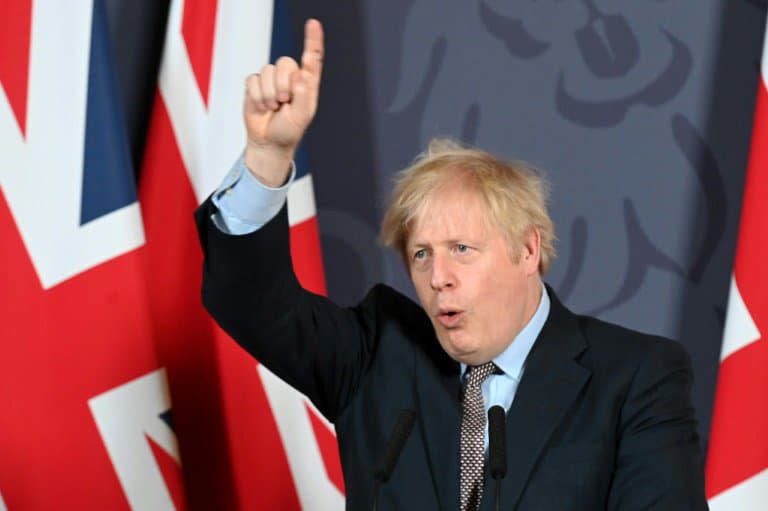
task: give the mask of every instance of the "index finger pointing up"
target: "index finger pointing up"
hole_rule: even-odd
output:
[[[305,25],[305,35],[303,52],[301,60],[302,69],[308,71],[315,81],[319,82],[321,74],[324,55],[324,38],[322,25],[317,19],[308,19]]]

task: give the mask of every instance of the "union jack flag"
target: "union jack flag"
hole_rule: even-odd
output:
[[[245,145],[242,105],[245,78],[279,55],[291,54],[287,17],[281,0],[175,0],[171,4],[160,74],[139,188],[147,239],[146,264],[152,288],[153,327],[163,365],[167,367],[174,408],[174,423],[182,451],[188,502],[201,509],[342,509],[344,505],[342,476],[333,429],[305,399],[258,364],[212,323],[200,304],[201,257],[191,211],[217,188]],[[321,295],[325,289],[312,183],[305,155],[297,157],[297,177],[288,198],[292,253],[296,274],[303,286]]]
[[[749,511],[766,509],[768,502],[768,294],[765,287],[768,282],[768,203],[765,198],[768,193],[768,38],[765,43],[758,91],[738,242],[731,283],[706,468],[706,491],[712,511],[729,510]]]
[[[171,421],[165,369],[159,365],[152,339],[149,304],[142,259],[144,236],[128,145],[116,91],[104,7],[101,0],[67,2],[22,0],[3,3],[0,30],[0,257],[0,445],[0,508],[10,511],[64,509],[184,509],[179,452]]]

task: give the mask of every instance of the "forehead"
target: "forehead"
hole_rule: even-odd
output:
[[[450,239],[454,240],[463,238],[488,236],[490,230],[489,215],[489,208],[480,193],[472,186],[458,180],[454,180],[439,187],[427,195],[424,202],[418,210],[415,216],[411,226],[408,244],[432,243]]]

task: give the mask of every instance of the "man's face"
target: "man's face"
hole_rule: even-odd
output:
[[[447,184],[429,196],[416,219],[406,247],[406,253],[410,274],[420,301],[433,325],[442,348],[455,360],[471,365],[478,365],[489,361],[507,347],[532,316],[538,306],[541,292],[541,283],[538,272],[540,237],[535,229],[527,236],[523,247],[511,249],[505,236],[486,221],[486,205],[481,197],[458,179]],[[521,254],[517,263],[512,259],[515,254]]]

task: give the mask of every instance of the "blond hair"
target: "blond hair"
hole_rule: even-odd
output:
[[[506,236],[516,262],[526,236],[534,227],[539,231],[541,239],[541,254],[539,270],[543,276],[555,256],[554,242],[555,238],[553,223],[547,211],[548,185],[538,171],[526,163],[517,161],[511,162],[501,160],[489,153],[478,149],[465,147],[450,139],[433,139],[426,150],[418,156],[412,164],[397,175],[394,189],[382,223],[380,239],[383,244],[398,251],[407,263],[406,248],[413,224],[427,198],[438,188],[455,179],[460,179],[483,198],[488,210],[488,222]]]

